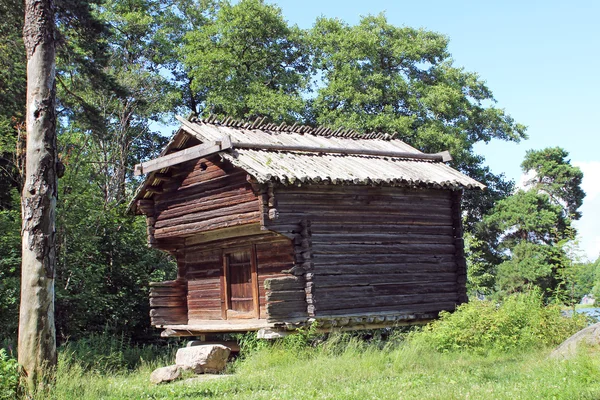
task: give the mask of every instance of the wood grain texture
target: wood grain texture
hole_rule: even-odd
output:
[[[296,265],[305,281],[306,304],[316,318],[325,315],[350,313],[398,311],[413,309],[436,313],[444,309],[452,309],[462,298],[465,278],[461,268],[462,244],[457,236],[457,212],[460,208],[460,202],[450,190],[418,189],[331,185],[309,185],[301,187],[276,186],[274,192],[278,215],[276,221],[264,221],[267,228],[294,237]],[[289,317],[297,312],[294,307],[301,297],[281,281],[281,293],[267,293],[267,303],[278,301],[282,303],[268,308],[270,317]],[[302,227],[302,220],[310,221],[308,229]],[[271,280],[269,284],[276,284],[277,280]]]

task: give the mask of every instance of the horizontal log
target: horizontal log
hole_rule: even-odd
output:
[[[344,310],[344,312],[353,313],[358,309],[373,307],[378,307],[385,306],[391,309],[395,308],[400,309],[405,306],[411,306],[426,303],[438,303],[443,302],[456,304],[459,296],[455,293],[442,293],[444,294],[430,295],[424,294],[402,295],[381,296],[365,298],[358,302],[356,298],[348,298],[338,299],[332,298],[315,300],[313,304],[317,310]]]
[[[254,211],[258,211],[258,203],[252,201],[241,203],[234,203],[231,205],[218,208],[214,208],[208,211],[203,211],[195,213],[187,214],[181,217],[157,220],[154,227],[158,230],[162,229],[167,233],[169,227],[177,226],[194,222],[204,221],[226,216],[229,215],[235,215]]]
[[[276,187],[276,196],[284,194],[290,194],[294,193],[302,195],[315,194],[332,194],[336,193],[344,195],[383,195],[387,194],[398,195],[408,195],[450,198],[451,194],[449,190],[444,190],[425,188],[405,188],[399,187],[377,186],[345,185],[326,185],[310,184],[312,185],[294,186],[292,185]]]
[[[290,243],[288,239],[275,233],[266,231],[266,232],[260,235],[254,235],[242,236],[221,240],[215,242],[198,244],[199,245],[192,245],[185,250],[190,253],[197,251],[220,250],[225,248],[242,247],[246,247],[252,245],[257,245],[258,248],[261,243],[276,248],[282,240],[286,240]]]
[[[273,302],[267,302],[266,308],[269,315],[284,314],[289,312],[298,311],[306,312],[307,303],[303,300],[295,300],[297,301]]]
[[[453,227],[450,225],[405,225],[401,224],[391,225],[360,223],[355,224],[351,221],[339,221],[330,223],[326,223],[318,219],[312,221],[311,229],[314,234],[337,234],[341,233],[348,234],[354,233],[375,234],[418,234],[447,235],[451,236],[453,233]]]
[[[260,224],[256,224],[250,224],[216,230],[210,232],[202,233],[193,236],[186,239],[186,246],[192,246],[201,243],[205,245],[210,242],[221,241],[234,238],[241,237],[257,236],[256,240],[267,235],[264,235],[267,233],[269,237],[273,237],[276,234],[262,230]]]
[[[284,151],[293,151],[317,153],[339,154],[350,155],[367,155],[387,157],[393,157],[409,159],[439,161],[439,162],[452,160],[448,151],[435,154],[430,154],[410,152],[390,150],[385,150],[361,148],[334,147],[293,145],[272,144],[245,142],[234,142],[232,148],[239,148],[263,150]]]
[[[221,301],[219,297],[215,299],[193,299],[188,300],[188,312],[192,312],[198,309],[203,310],[207,310],[211,309],[216,310],[221,310]]]
[[[175,211],[183,207],[194,206],[203,201],[210,201],[218,199],[225,199],[230,197],[253,193],[247,183],[241,180],[241,174],[237,182],[236,182],[210,189],[206,188],[206,191],[193,194],[188,194],[182,189],[176,192],[170,192],[171,196],[170,198],[164,197],[157,202],[155,208],[158,213],[169,211]]]
[[[155,199],[156,210],[161,210],[184,205],[188,202],[196,203],[200,199],[226,192],[230,192],[236,190],[240,193],[247,192],[252,192],[252,188],[246,180],[246,173],[242,170],[223,176],[200,182],[184,187],[179,187],[177,191],[168,193],[168,196],[161,196]]]
[[[186,282],[185,281],[177,280],[171,280],[173,281],[154,282],[150,282],[149,285],[151,288],[156,287],[166,287],[164,288],[173,287],[180,287],[185,289]]]
[[[342,222],[346,224],[357,224],[394,225],[398,224],[403,225],[441,225],[452,226],[452,219],[450,215],[446,216],[433,216],[423,215],[419,216],[411,215],[396,215],[386,216],[386,214],[377,214],[365,215],[355,212],[341,213],[333,212],[322,213],[318,215],[311,215],[311,218],[324,222],[332,223],[335,222]],[[280,212],[279,217],[279,222],[284,223],[292,224],[308,216],[305,212],[290,213],[284,213]]]
[[[267,303],[275,301],[305,301],[306,295],[303,289],[301,290],[275,291],[267,292],[266,299]]]
[[[444,302],[435,302],[419,304],[396,306],[385,305],[383,306],[374,306],[362,307],[359,305],[351,309],[343,310],[326,310],[316,309],[316,316],[325,318],[339,314],[349,315],[364,314],[370,314],[380,312],[388,313],[392,312],[415,313],[438,313],[443,310],[448,311],[453,311],[456,307],[457,303],[454,301],[448,301]]]
[[[269,290],[273,290],[275,291],[280,290],[284,290],[303,289],[305,285],[305,281],[304,278],[292,276],[289,276],[281,278],[269,278],[264,281],[264,287]]]
[[[167,318],[155,317],[151,317],[151,325],[156,326],[170,325],[187,324],[189,319],[185,318]]]
[[[151,287],[149,293],[150,297],[185,297],[186,293],[185,287],[177,288],[154,287]]]
[[[160,238],[164,238],[178,236],[185,236],[200,232],[201,231],[222,228],[250,223],[259,222],[260,220],[260,213],[257,211],[244,214],[229,215],[200,222],[179,225],[179,226],[160,229],[155,229],[155,237]]]
[[[428,282],[424,283],[416,282],[391,283],[354,286],[319,287],[317,280],[313,289],[313,300],[318,301],[338,298],[360,300],[364,297],[378,297],[413,294],[426,295],[430,294],[435,295],[445,293],[455,293],[457,290],[457,282]],[[368,302],[368,299],[363,300]]]
[[[150,317],[161,317],[165,318],[174,317],[174,318],[187,317],[187,308],[155,308],[150,310]]]
[[[337,244],[331,245],[327,244],[313,244],[312,251],[313,255],[324,254],[344,254],[348,255],[357,253],[362,254],[367,254],[388,255],[397,253],[402,254],[454,254],[456,250],[454,244],[420,244],[412,243],[410,244],[347,244]]]
[[[327,265],[315,264],[313,272],[319,275],[326,275],[335,276],[339,280],[339,275],[354,274],[366,275],[393,274],[405,275],[414,274],[425,274],[429,276],[434,276],[443,275],[450,272],[453,276],[456,276],[457,267],[455,262],[409,263],[399,263],[345,264],[341,263],[339,264],[331,264]],[[348,259],[347,262],[354,262],[354,259]]]
[[[189,324],[198,324],[202,323],[202,320],[222,320],[221,310],[217,311],[206,311],[190,313],[188,316]]]
[[[160,221],[184,216],[190,214],[209,211],[242,203],[257,201],[256,196],[250,192],[239,193],[235,192],[226,192],[227,196],[216,196],[211,200],[203,199],[188,205],[179,207],[174,207],[170,209],[160,212],[156,215],[157,221]]]
[[[311,215],[317,215],[320,213],[325,213],[329,215],[360,215],[364,217],[373,216],[388,215],[399,218],[406,216],[427,216],[443,218],[450,218],[452,217],[450,208],[436,207],[427,207],[417,204],[410,206],[397,206],[393,205],[383,206],[364,206],[360,207],[354,206],[341,206],[332,199],[330,204],[315,204],[295,205],[279,202],[277,208],[280,215],[287,214],[305,213]]]
[[[383,244],[387,245],[392,244],[454,244],[454,238],[449,235],[431,235],[384,233],[366,234],[346,233],[342,232],[335,234],[322,234],[314,232],[311,238],[312,244],[324,244],[328,245],[343,244],[365,244],[370,245]]]
[[[452,203],[450,197],[428,194],[424,194],[418,191],[395,190],[385,194],[381,193],[370,193],[359,190],[356,187],[343,193],[327,192],[317,192],[308,190],[307,193],[291,193],[284,190],[278,190],[276,196],[279,203],[286,204],[295,204],[299,205],[310,204],[331,204],[332,199],[336,205],[361,207],[366,206],[388,206],[392,204],[399,206],[421,204],[429,206],[451,207]]]
[[[344,265],[361,264],[365,265],[372,264],[393,264],[418,263],[435,264],[440,263],[455,262],[455,257],[451,254],[379,254],[369,255],[353,254],[351,255],[338,253],[338,254],[324,254],[313,254],[313,260],[316,269],[323,265]]]
[[[312,279],[316,288],[341,287],[381,285],[395,285],[408,283],[412,285],[428,285],[442,282],[456,283],[457,278],[456,273],[402,273],[392,274],[386,273],[364,274],[323,275],[315,273]]]
[[[150,307],[186,307],[186,302],[185,298],[173,297],[150,297]]]
[[[134,173],[137,176],[165,168],[198,158],[224,150],[230,147],[230,143],[214,142],[208,142],[199,145],[193,146],[189,148],[156,158],[136,165]]]

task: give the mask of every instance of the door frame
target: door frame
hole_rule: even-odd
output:
[[[260,317],[259,292],[258,282],[257,263],[256,248],[254,244],[251,245],[234,247],[222,249],[221,256],[222,263],[221,278],[221,316],[223,320],[228,320],[228,312],[231,308],[230,275],[228,254],[241,251],[250,251],[250,265],[251,283],[253,306],[253,317],[259,319]]]

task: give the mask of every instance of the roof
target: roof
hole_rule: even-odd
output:
[[[230,117],[220,122],[213,116],[206,119],[179,119],[183,124],[160,155],[166,155],[185,148],[189,135],[204,143],[228,143],[219,153],[222,158],[243,169],[260,183],[275,182],[285,185],[315,183],[425,187],[452,189],[484,189],[484,185],[445,164],[442,154],[431,155],[423,153],[389,134],[375,133],[363,135],[351,130],[316,128],[303,125],[264,124],[258,119],[253,122],[234,121]],[[151,173],[138,191],[134,200],[152,197],[151,186],[158,186],[162,182]],[[156,171],[164,174],[169,168]]]

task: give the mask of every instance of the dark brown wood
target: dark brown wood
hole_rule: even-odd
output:
[[[257,265],[256,246],[252,244],[251,249],[251,275],[252,293],[254,313],[256,318],[260,318],[259,290],[258,285],[258,270]]]
[[[188,161],[206,156],[227,149],[221,142],[208,142],[179,151],[136,165],[133,173],[137,176],[162,169]]]
[[[450,153],[446,151],[438,154],[431,154],[384,150],[379,150],[359,148],[346,148],[330,147],[287,145],[270,144],[243,142],[236,142],[232,144],[232,148],[252,149],[278,151],[306,152],[315,153],[341,154],[348,155],[365,155],[400,158],[407,159],[426,160],[444,162],[452,160]]]

